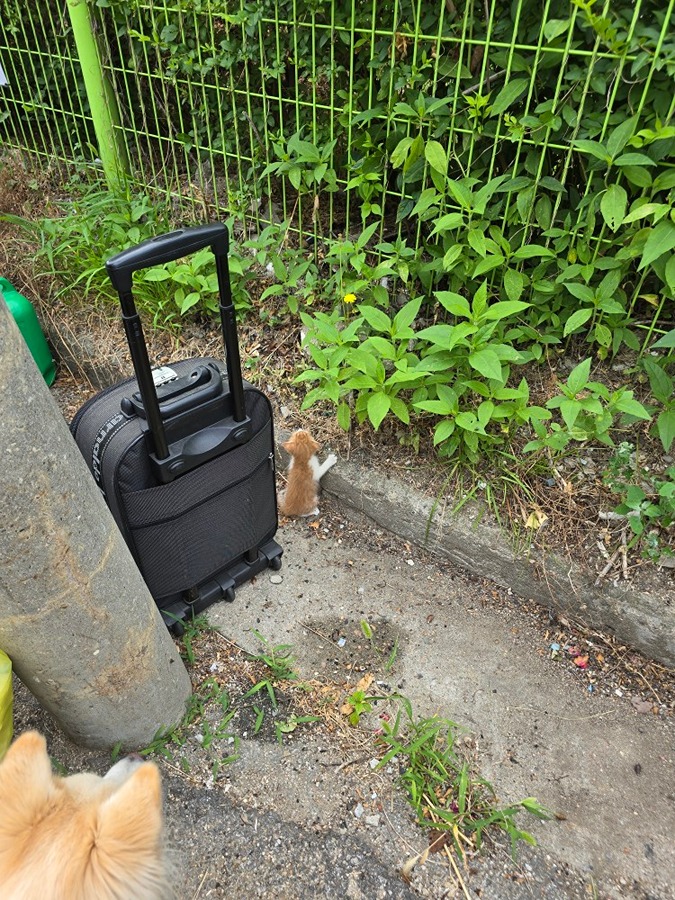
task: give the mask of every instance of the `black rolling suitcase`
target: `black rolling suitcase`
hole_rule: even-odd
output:
[[[71,422],[71,431],[127,543],[167,625],[180,632],[180,622],[220,599],[234,600],[234,588],[268,567],[280,569],[282,550],[273,539],[277,526],[272,409],[266,396],[242,379],[234,308],[231,297],[228,264],[228,231],[221,223],[179,230],[144,242],[109,259],[105,267],[121,301],[122,315],[136,377],[106,389],[83,405]],[[142,328],[132,295],[132,272],[177,259],[209,246],[215,252],[226,365],[212,358],[186,360],[151,371]]]

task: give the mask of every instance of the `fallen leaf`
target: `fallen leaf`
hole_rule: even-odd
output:
[[[356,686],[355,691],[361,691],[365,692],[368,690],[374,679],[374,676],[371,674],[367,674],[362,677]]]
[[[548,520],[548,516],[543,511],[538,508],[535,508],[526,519],[525,526],[526,528],[535,529],[541,528]]]
[[[575,657],[573,661],[576,666],[582,669],[587,668],[589,656],[587,655],[581,656],[582,655]]]

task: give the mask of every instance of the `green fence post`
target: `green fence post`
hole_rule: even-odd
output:
[[[125,144],[118,131],[120,123],[119,111],[112,88],[103,71],[98,47],[89,12],[87,0],[68,0],[68,7],[76,46],[82,71],[98,145],[99,154],[109,187],[113,189],[121,187],[129,170],[128,158]]]

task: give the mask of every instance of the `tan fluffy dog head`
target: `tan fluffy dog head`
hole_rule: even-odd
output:
[[[161,836],[162,826],[160,774],[155,764],[132,758],[121,759],[103,778],[88,772],[63,778],[53,776],[44,738],[36,732],[27,732],[20,736],[10,747],[0,766],[0,882],[3,898],[14,900],[156,900],[170,896],[163,861]]]
[[[294,458],[298,461],[307,461],[321,449],[319,443],[315,441],[307,430],[301,429],[292,433],[288,440],[282,444],[282,447]]]

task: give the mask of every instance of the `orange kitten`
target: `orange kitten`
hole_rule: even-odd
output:
[[[292,457],[287,472],[287,486],[284,492],[280,495],[279,504],[280,511],[287,516],[312,516],[318,514],[319,482],[323,475],[337,462],[337,457],[331,453],[323,464],[319,464],[316,454],[321,447],[306,430],[296,430],[282,446]]]

